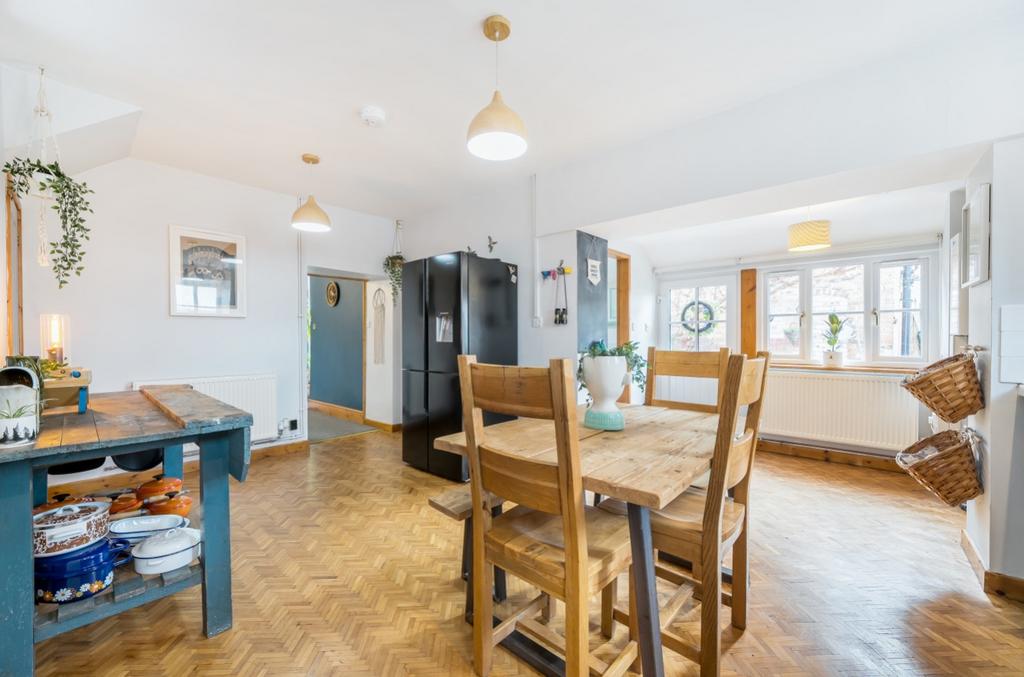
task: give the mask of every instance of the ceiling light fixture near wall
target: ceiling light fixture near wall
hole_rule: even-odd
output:
[[[789,242],[788,251],[793,252],[805,252],[823,249],[831,247],[830,232],[831,220],[808,220],[789,225],[788,238]]]
[[[292,227],[298,230],[308,232],[329,232],[331,228],[331,222],[327,213],[319,206],[311,192],[305,202],[293,213],[291,223]],[[306,153],[301,156],[302,161],[309,166],[310,180],[311,184],[312,167],[320,162],[318,155]]]
[[[509,37],[511,28],[509,20],[501,15],[494,15],[485,19],[483,27],[484,35],[495,43],[495,89],[491,102],[476,115],[470,123],[467,135],[467,149],[473,155],[487,160],[498,161],[510,160],[519,157],[525,153],[528,146],[525,127],[521,118],[504,103],[498,84],[498,44]]]

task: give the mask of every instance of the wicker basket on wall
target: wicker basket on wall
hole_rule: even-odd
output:
[[[959,431],[943,431],[925,438],[897,454],[896,461],[902,467],[923,486],[948,505],[957,506],[982,494],[983,490],[978,475],[974,446],[975,436],[972,430]]]
[[[936,362],[914,375],[907,377],[901,385],[940,418],[948,423],[956,423],[981,410],[984,406],[981,387],[972,351],[966,351]]]

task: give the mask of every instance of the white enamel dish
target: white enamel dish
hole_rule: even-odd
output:
[[[151,536],[174,529],[188,527],[190,523],[189,519],[173,514],[163,514],[159,515],[147,515],[111,521],[109,528],[111,537],[126,539],[133,543],[137,543]]]
[[[140,574],[148,575],[161,574],[187,566],[201,554],[201,534],[199,530],[187,528],[175,528],[151,536],[134,546],[132,552],[135,571]]]

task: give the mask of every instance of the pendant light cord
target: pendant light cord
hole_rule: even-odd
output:
[[[498,30],[496,28],[495,33],[495,91],[499,91],[499,45],[500,43]]]

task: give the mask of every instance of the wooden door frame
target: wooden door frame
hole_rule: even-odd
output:
[[[630,314],[631,258],[629,254],[609,248],[607,257],[616,259],[616,345],[622,345],[630,340]],[[626,385],[618,401],[625,403],[630,403],[630,386]]]
[[[314,277],[335,280],[344,280],[361,283],[362,312],[361,310],[362,377],[362,408],[357,410],[342,406],[315,400],[307,398],[308,407],[334,417],[352,421],[363,424],[366,422],[366,377],[367,365],[366,361],[367,351],[367,284],[369,280],[362,278],[351,277],[343,275],[333,275],[307,272],[307,277]],[[312,370],[311,345],[311,340],[309,345],[310,357],[310,371]],[[307,383],[307,394],[309,384]]]
[[[5,226],[6,258],[6,311],[7,315],[6,334],[7,353],[11,355],[24,353],[24,327],[23,304],[24,270],[24,258],[22,254],[23,241],[22,236],[23,214],[22,204],[14,189],[13,182],[9,174],[4,174],[5,182],[6,222]],[[12,262],[15,255],[18,260],[17,290],[13,289],[14,285]],[[17,320],[18,340],[16,347],[14,339],[15,316]],[[14,302],[16,297],[16,307]]]

